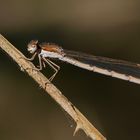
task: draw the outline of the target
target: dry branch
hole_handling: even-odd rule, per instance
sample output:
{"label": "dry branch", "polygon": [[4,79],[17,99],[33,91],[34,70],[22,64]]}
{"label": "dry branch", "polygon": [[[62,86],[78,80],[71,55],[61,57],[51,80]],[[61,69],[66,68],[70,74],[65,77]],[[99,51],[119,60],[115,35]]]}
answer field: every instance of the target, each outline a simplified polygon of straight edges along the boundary
{"label": "dry branch", "polygon": [[76,128],[74,134],[80,129],[81,129],[90,137],[94,140],[106,140],[106,139],[84,116],[73,104],[63,95],[62,94],[53,84],[49,82],[49,81],[41,72],[37,71],[34,69],[35,67],[32,63],[24,59],[25,57],[21,52],[16,49],[13,45],[0,34],[0,46],[15,62],[25,71],[29,74],[29,76],[33,78],[39,85],[40,86],[56,101],[67,113],[71,116],[76,123]]}

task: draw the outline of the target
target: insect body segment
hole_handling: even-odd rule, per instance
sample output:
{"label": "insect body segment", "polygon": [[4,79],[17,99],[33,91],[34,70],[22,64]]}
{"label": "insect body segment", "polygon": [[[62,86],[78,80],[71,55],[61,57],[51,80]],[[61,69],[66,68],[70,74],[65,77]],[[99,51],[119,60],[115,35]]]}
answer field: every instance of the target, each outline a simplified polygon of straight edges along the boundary
{"label": "insect body segment", "polygon": [[27,46],[27,50],[32,54],[36,52],[38,48],[38,40],[33,40],[29,42]]}
{"label": "insect body segment", "polygon": [[43,57],[55,58],[59,58],[58,59],[64,56],[64,53],[62,48],[56,45],[47,43],[43,43],[42,45],[41,43],[41,51],[40,55]]}
{"label": "insect body segment", "polygon": [[27,46],[27,50],[32,54],[34,55],[30,58],[28,58],[26,59],[30,61],[34,60],[35,56],[38,55],[39,61],[39,68],[38,66],[37,70],[42,70],[43,66],[45,69],[47,63],[55,72],[49,79],[51,82],[59,70],[60,68],[60,67],[50,60],[47,58],[55,58],[62,59],[60,58],[64,57],[64,53],[62,48],[54,44],[44,43],[40,44],[39,45],[38,40],[32,40],[32,42],[31,40]]}

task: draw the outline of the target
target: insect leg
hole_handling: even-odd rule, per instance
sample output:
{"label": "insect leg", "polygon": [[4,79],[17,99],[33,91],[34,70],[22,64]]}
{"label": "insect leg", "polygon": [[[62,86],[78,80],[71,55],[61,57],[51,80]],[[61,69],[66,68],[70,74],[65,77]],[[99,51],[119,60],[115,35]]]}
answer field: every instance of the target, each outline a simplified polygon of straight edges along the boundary
{"label": "insect leg", "polygon": [[41,70],[42,70],[42,59],[40,55],[41,54],[38,54],[39,62],[39,68],[36,69]]}
{"label": "insect leg", "polygon": [[56,64],[49,60],[43,57],[42,59],[56,72],[48,79],[51,81],[52,81],[58,72],[60,68],[58,68],[60,67],[56,65]]}
{"label": "insect leg", "polygon": [[33,61],[35,57],[37,54],[37,52],[35,52],[31,58],[24,58],[29,61]]}
{"label": "insect leg", "polygon": [[59,66],[50,60],[48,58],[47,60],[59,70],[60,70],[60,66]]}

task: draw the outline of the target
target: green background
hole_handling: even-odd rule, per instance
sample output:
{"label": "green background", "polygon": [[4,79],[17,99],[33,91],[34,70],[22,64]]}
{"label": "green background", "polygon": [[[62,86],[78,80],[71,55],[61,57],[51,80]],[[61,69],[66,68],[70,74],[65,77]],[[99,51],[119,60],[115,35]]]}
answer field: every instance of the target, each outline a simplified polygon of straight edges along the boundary
{"label": "green background", "polygon": [[[38,39],[41,43],[43,41],[56,43],[66,49],[85,52],[91,54],[126,60],[140,63],[140,18],[139,14],[140,10],[140,0],[109,0],[105,1],[97,0],[40,0],[41,1],[33,0],[11,0],[13,1],[7,0],[4,1],[0,0],[0,32],[14,45],[27,56],[31,56],[27,52],[26,47],[28,42],[33,39]],[[65,112],[25,73],[21,72],[20,69],[14,61],[0,49],[0,139],[3,140],[73,140],[85,140],[89,139],[83,132],[79,132],[73,137],[75,125]],[[62,92],[96,127],[109,140],[125,140],[140,139],[140,85],[94,73],[75,67],[71,65],[56,61],[57,64],[61,66],[61,70],[56,77],[53,82]],[[47,76],[51,75],[53,72],[49,67],[42,72]]]}

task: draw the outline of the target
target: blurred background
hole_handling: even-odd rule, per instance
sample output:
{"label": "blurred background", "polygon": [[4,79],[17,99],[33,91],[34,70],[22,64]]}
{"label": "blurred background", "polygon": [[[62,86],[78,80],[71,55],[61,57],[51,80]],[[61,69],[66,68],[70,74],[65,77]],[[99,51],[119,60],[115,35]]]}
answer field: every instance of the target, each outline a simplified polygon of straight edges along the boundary
{"label": "blurred background", "polygon": [[[0,33],[4,35],[8,40],[27,56],[31,56],[26,51],[26,44],[32,39],[37,39],[41,42],[44,41],[56,43],[66,49],[85,52],[91,54],[126,60],[140,63],[140,18],[139,14],[140,10],[140,0],[109,0],[105,1],[101,0],[39,0],[41,1],[33,0],[0,0]],[[82,132],[78,132],[73,138],[73,134],[75,126],[74,122],[68,116],[27,74],[20,71],[20,69],[14,61],[0,49],[0,139],[3,140],[65,140],[86,140],[90,139]],[[60,71],[53,82],[62,92],[94,125],[108,140],[125,140],[140,139],[140,85],[94,73],[60,62],[55,62],[62,67]],[[50,76],[53,72],[49,67],[42,72],[47,76]]]}

